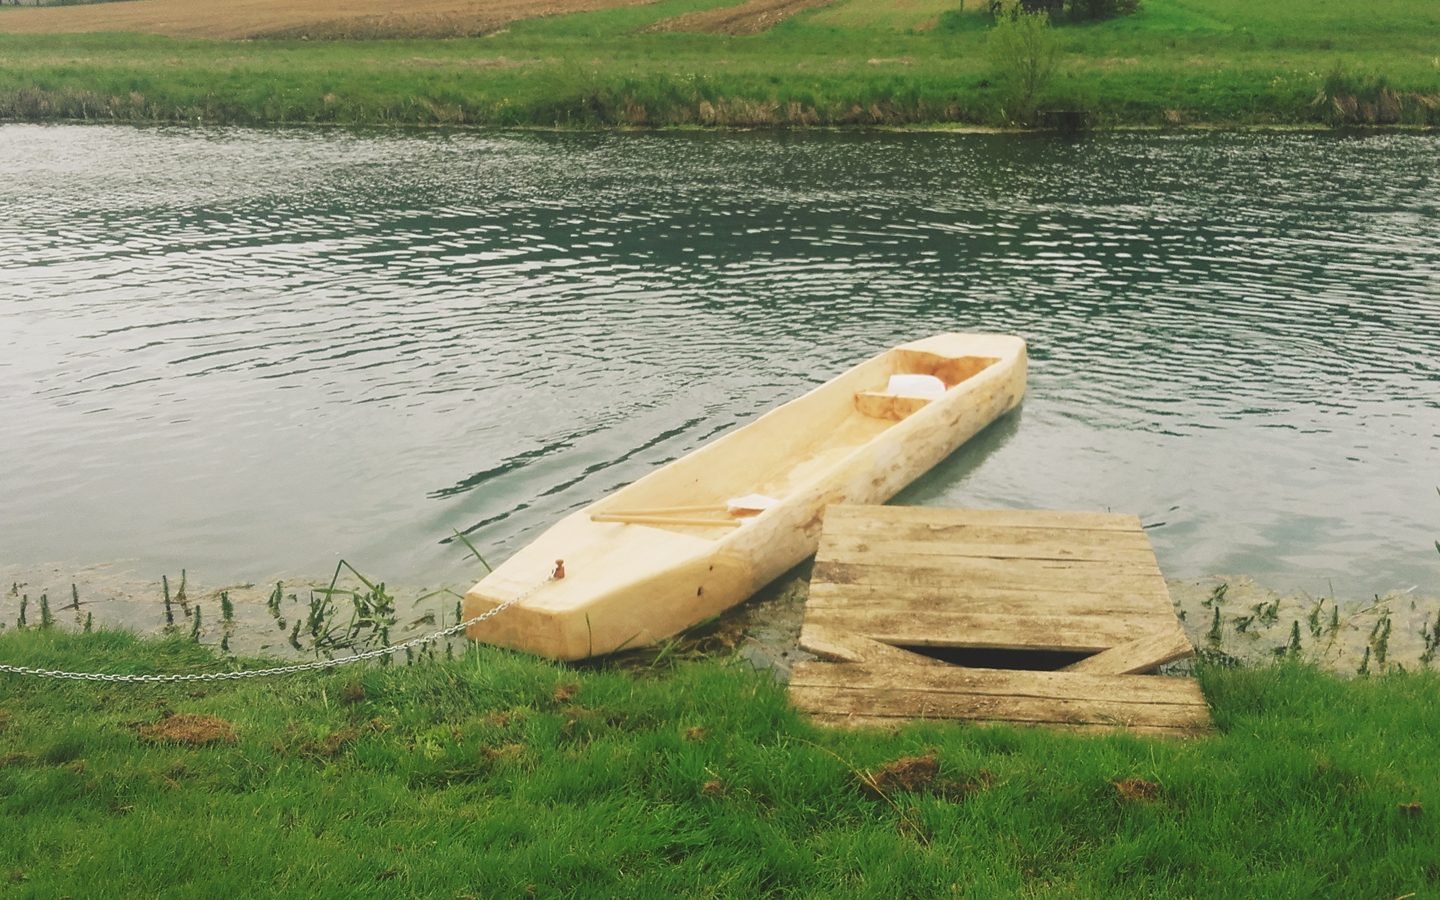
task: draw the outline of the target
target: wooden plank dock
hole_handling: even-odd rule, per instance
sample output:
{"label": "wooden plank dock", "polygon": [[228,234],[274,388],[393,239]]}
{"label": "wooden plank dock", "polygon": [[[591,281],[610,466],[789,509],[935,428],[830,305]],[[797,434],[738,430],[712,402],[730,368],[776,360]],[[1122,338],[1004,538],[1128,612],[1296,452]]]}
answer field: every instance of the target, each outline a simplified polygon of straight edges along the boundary
{"label": "wooden plank dock", "polygon": [[1136,516],[1103,513],[831,505],[826,513],[800,644],[821,659],[796,665],[790,684],[791,703],[823,724],[884,725],[922,718],[998,721],[1086,730],[1123,728],[1140,733],[1187,736],[1210,731],[1209,709],[1194,680],[1142,674],[1194,652],[1177,619],[1150,543]]}

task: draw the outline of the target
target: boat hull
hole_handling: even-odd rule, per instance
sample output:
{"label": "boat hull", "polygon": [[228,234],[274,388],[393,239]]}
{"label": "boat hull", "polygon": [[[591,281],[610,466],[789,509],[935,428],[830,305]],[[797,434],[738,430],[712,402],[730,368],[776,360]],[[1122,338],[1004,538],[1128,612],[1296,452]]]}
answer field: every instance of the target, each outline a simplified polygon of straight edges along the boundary
{"label": "boat hull", "polygon": [[[514,605],[466,632],[473,639],[561,659],[578,659],[656,643],[738,604],[816,551],[825,511],[830,504],[882,504],[1022,400],[1025,388],[1027,354],[1022,339],[999,335],[945,334],[904,345],[859,365],[826,384],[559,522],[466,593],[463,614],[470,619],[509,601]],[[670,514],[623,522],[627,509],[691,509],[753,491],[776,497],[777,505],[740,522],[713,523],[714,514]],[[944,395],[927,401],[888,396],[883,390],[887,375],[917,370],[936,375],[946,383]],[[557,560],[565,559],[563,580],[549,578]]]}

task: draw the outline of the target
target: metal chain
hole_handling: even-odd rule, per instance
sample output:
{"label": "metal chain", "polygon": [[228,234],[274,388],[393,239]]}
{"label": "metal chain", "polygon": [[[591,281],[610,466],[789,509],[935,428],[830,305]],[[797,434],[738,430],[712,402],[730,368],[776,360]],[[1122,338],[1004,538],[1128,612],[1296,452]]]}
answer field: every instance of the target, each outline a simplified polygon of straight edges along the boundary
{"label": "metal chain", "polygon": [[4,664],[0,662],[0,673],[32,676],[44,678],[119,683],[167,683],[227,681],[330,669],[392,654],[424,645],[455,634],[472,625],[486,621],[536,593],[547,582],[541,582],[529,591],[510,599],[475,617],[455,624],[432,634],[414,638],[401,643],[358,653],[351,656],[292,665],[249,670],[210,673],[132,675],[86,672],[73,672]]}

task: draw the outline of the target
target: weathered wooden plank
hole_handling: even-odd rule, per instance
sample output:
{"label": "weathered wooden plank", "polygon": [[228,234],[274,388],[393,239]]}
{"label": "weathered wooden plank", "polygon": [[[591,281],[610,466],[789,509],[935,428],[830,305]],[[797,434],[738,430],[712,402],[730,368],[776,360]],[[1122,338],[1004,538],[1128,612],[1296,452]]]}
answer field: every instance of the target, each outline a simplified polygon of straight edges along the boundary
{"label": "weathered wooden plank", "polygon": [[1172,621],[1169,626],[1155,633],[1104,651],[1066,667],[1063,671],[1079,673],[1121,675],[1148,672],[1166,663],[1193,656],[1195,651],[1189,639],[1180,626]]}
{"label": "weathered wooden plank", "polygon": [[801,648],[825,659],[841,662],[872,662],[889,661],[902,665],[945,666],[944,662],[911,652],[847,631],[833,630],[807,620],[802,627],[799,642]]}
{"label": "weathered wooden plank", "polygon": [[1018,616],[989,613],[952,612],[946,613],[877,612],[873,614],[855,610],[817,610],[811,612],[811,621],[825,628],[853,632],[888,644],[908,646],[1051,650],[1095,653],[1143,636],[1156,628],[1156,620],[1121,620],[1098,617],[1061,616]]}
{"label": "weathered wooden plank", "polygon": [[1153,555],[1143,560],[1102,560],[1023,558],[995,558],[957,554],[935,554],[884,556],[866,552],[842,559],[817,560],[815,571],[821,572],[820,580],[851,581],[864,574],[875,580],[897,572],[914,573],[912,578],[954,575],[967,578],[1020,574],[1038,577],[1079,579],[1094,576],[1164,578]]}
{"label": "weathered wooden plank", "polygon": [[983,720],[928,719],[901,715],[878,715],[838,714],[802,709],[810,720],[818,725],[836,728],[869,728],[895,730],[912,723],[930,721],[962,721],[977,727],[1015,724],[1024,727],[1034,727],[1082,733],[1104,734],[1119,731],[1151,737],[1171,739],[1185,739],[1201,737],[1212,733],[1212,728],[1208,723],[1203,727],[1169,727],[1138,725],[1125,726],[1106,724],[1048,723],[1012,723],[1003,719]]}
{"label": "weathered wooden plank", "polygon": [[963,587],[890,586],[867,584],[838,584],[814,581],[811,586],[809,603],[816,608],[858,607],[972,611],[1014,614],[1062,614],[1068,609],[1115,609],[1129,612],[1173,615],[1173,607],[1168,592],[1157,587],[1142,591],[1079,591],[1060,588],[995,588],[980,584]]}
{"label": "weathered wooden plank", "polygon": [[867,537],[902,537],[915,540],[948,539],[963,537],[1019,541],[1069,539],[1093,543],[1128,543],[1149,537],[1134,517],[1125,517],[1129,527],[1095,528],[1086,520],[1069,527],[1052,517],[1033,521],[1025,510],[1013,510],[1028,517],[1008,524],[977,523],[966,517],[963,510],[956,517],[948,516],[956,510],[932,510],[935,516],[927,516],[920,520],[908,513],[901,514],[902,518],[891,517],[890,510],[906,510],[914,507],[844,507],[850,510],[881,510],[877,517],[842,513],[828,520],[824,531],[830,536],[860,539]]}
{"label": "weathered wooden plank", "polygon": [[[1087,730],[1121,729],[1180,738],[1209,732],[1209,709],[1194,680],[1129,675],[1193,652],[1177,622],[1165,582],[1138,519],[1128,515],[997,510],[953,510],[892,507],[830,507],[814,571],[801,644],[840,662],[805,662],[794,667],[790,690],[792,702],[822,724],[887,727],[914,718],[966,719]],[[1077,651],[1096,654],[1063,672],[977,669],[943,665],[891,645]]]}
{"label": "weathered wooden plank", "polygon": [[1133,531],[1143,528],[1137,516],[1127,514],[1038,510],[959,509],[904,506],[837,505],[826,508],[825,530],[841,534],[849,522],[860,520],[901,523],[932,524],[945,527],[957,525],[1067,528],[1081,530]]}
{"label": "weathered wooden plank", "polygon": [[1068,591],[1089,591],[1158,590],[1165,589],[1164,577],[1153,564],[1150,570],[1114,570],[1104,565],[1028,560],[1002,561],[960,558],[948,558],[934,565],[871,564],[847,562],[819,562],[812,571],[812,580],[840,584],[870,584],[887,587],[899,586],[943,588],[964,588],[979,585],[1008,588],[1043,588]]}
{"label": "weathered wooden plank", "polygon": [[954,666],[928,667],[888,662],[849,664],[805,660],[792,669],[791,685],[872,688],[881,689],[899,682],[908,689],[1056,699],[1122,700],[1130,702],[1182,704],[1205,703],[1196,681],[1188,678],[979,668]]}
{"label": "weathered wooden plank", "polygon": [[[1024,541],[1005,541],[998,537],[949,537],[930,540],[846,536],[823,540],[817,553],[817,562],[865,562],[876,560],[913,561],[922,565],[932,563],[935,558],[968,557],[1013,560],[1040,560],[1089,561],[1105,563],[1154,565],[1155,556],[1143,534],[1138,541],[1127,541],[1123,544],[1106,541],[1077,542],[1061,537],[1047,537],[1043,540]],[[1090,535],[1111,533],[1075,532]]]}
{"label": "weathered wooden plank", "polygon": [[993,695],[896,687],[791,686],[790,695],[793,703],[802,710],[813,710],[833,715],[857,714],[867,715],[877,708],[913,717],[997,720],[1019,723],[1130,726],[1194,729],[1207,727],[1210,723],[1208,708],[1202,703],[1148,703],[1111,699]]}
{"label": "weathered wooden plank", "polygon": [[[988,669],[953,666],[930,667],[888,662],[848,664],[811,661],[798,664],[792,674],[791,689],[806,688],[863,691],[902,691],[916,694],[963,695],[1011,700],[1080,701],[1140,706],[1208,708],[1197,683],[1192,679],[1155,676],[1098,676],[1083,673]],[[855,710],[869,715],[874,711]]]}
{"label": "weathered wooden plank", "polygon": [[1139,634],[1157,631],[1171,624],[1175,617],[1169,606],[1150,597],[1139,598],[1124,596],[1047,594],[1039,596],[1015,595],[1015,599],[1000,602],[991,597],[977,598],[942,594],[915,594],[900,596],[877,589],[857,589],[853,586],[833,586],[822,590],[813,591],[808,601],[809,609],[807,616],[822,616],[832,611],[881,616],[913,614],[938,614],[999,615],[1019,617],[1127,618],[1151,623]]}
{"label": "weathered wooden plank", "polygon": [[1120,546],[1149,548],[1149,537],[1141,528],[1117,529],[1069,528],[1036,524],[1024,525],[988,525],[959,522],[944,524],[861,518],[845,518],[840,520],[836,528],[825,530],[827,539],[860,541],[890,539],[924,542],[975,541],[1025,544],[1064,541],[1090,546]]}
{"label": "weathered wooden plank", "polygon": [[824,581],[846,584],[894,585],[898,579],[909,584],[939,583],[943,585],[982,586],[1011,584],[1068,591],[1105,591],[1140,585],[1149,590],[1165,585],[1164,577],[1154,562],[1124,563],[1097,561],[1010,559],[953,556],[887,560],[858,558],[852,562],[818,562]]}

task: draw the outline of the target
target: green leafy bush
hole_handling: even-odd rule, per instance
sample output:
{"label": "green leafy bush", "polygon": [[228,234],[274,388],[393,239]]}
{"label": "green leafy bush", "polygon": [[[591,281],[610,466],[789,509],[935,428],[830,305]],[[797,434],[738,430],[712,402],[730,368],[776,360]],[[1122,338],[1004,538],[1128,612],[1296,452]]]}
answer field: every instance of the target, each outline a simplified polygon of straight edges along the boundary
{"label": "green leafy bush", "polygon": [[[1031,13],[1047,13],[1054,21],[1063,17],[1077,21],[1106,19],[1136,13],[1140,7],[1140,0],[1018,0],[1015,4],[1020,10]],[[992,15],[998,18],[1007,4],[1004,0],[990,0],[988,7]]]}
{"label": "green leafy bush", "polygon": [[995,24],[987,38],[987,51],[1001,78],[1012,90],[1017,112],[1026,115],[1033,110],[1036,96],[1046,87],[1054,73],[1059,53],[1059,43],[1051,27],[1049,14],[1042,11],[1029,11],[1017,0],[1002,0],[996,13]]}

